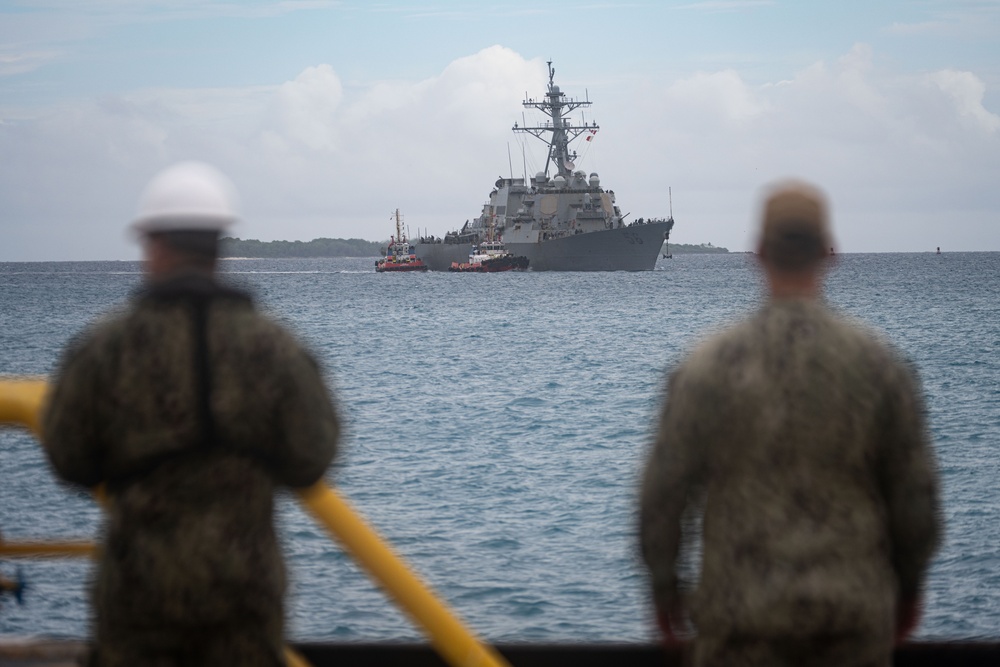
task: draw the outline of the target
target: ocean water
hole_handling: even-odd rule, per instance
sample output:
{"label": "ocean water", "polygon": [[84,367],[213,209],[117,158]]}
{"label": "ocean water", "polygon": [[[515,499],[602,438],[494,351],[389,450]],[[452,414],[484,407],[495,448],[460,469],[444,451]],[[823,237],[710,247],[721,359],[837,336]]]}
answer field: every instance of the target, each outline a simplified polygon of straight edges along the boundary
{"label": "ocean water", "polygon": [[[226,278],[253,291],[262,308],[294,329],[323,362],[347,426],[341,454],[330,480],[476,633],[493,642],[642,642],[656,639],[635,539],[637,480],[654,425],[665,373],[700,338],[751,311],[764,298],[760,278],[751,255],[679,255],[644,273],[375,274],[372,259],[226,260]],[[840,255],[828,281],[827,298],[835,306],[883,331],[919,366],[942,477],[947,534],[929,577],[920,638],[997,638],[1000,630],[1000,253]],[[67,341],[100,314],[123,302],[141,280],[140,266],[133,262],[0,263],[0,374],[47,375]],[[296,640],[343,641],[421,640],[422,634],[288,496],[278,506],[291,583],[288,601],[289,635]],[[0,431],[0,530],[8,540],[93,537],[100,522],[99,510],[87,495],[55,483],[36,443],[25,432]],[[24,607],[0,600],[0,636],[86,637],[88,631],[87,582],[92,566],[83,560],[31,560],[18,563],[30,587]],[[0,571],[11,577],[18,564],[0,560]]]}

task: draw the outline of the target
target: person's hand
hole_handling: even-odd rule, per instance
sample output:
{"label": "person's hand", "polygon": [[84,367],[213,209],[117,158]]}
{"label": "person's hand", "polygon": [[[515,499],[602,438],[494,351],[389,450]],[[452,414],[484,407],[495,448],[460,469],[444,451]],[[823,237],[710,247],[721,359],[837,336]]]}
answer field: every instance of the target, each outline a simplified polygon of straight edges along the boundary
{"label": "person's hand", "polygon": [[661,632],[664,645],[668,647],[678,646],[683,643],[683,637],[687,630],[684,610],[681,603],[674,603],[657,607],[657,621]]}
{"label": "person's hand", "polygon": [[919,622],[921,613],[921,605],[919,597],[900,600],[897,610],[897,617],[895,641],[897,645],[905,641],[915,629]]}

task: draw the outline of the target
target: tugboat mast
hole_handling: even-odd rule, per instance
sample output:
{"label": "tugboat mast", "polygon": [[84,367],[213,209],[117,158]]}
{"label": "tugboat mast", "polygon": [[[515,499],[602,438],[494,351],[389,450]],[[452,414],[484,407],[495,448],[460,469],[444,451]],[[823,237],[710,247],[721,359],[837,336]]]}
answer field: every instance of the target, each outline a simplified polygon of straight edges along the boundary
{"label": "tugboat mast", "polygon": [[396,239],[395,239],[397,243],[403,243],[405,240],[402,234],[402,224],[401,215],[398,207],[395,211],[396,233]]}
{"label": "tugboat mast", "polygon": [[[527,132],[544,142],[549,148],[544,174],[548,178],[550,163],[555,169],[557,175],[568,178],[575,167],[576,151],[570,152],[569,144],[583,133],[589,131],[596,132],[599,127],[595,121],[590,125],[574,125],[566,115],[578,108],[591,106],[591,102],[566,97],[553,82],[554,70],[551,60],[547,62],[549,74],[548,91],[544,100],[525,99],[523,107],[538,109],[552,120],[533,127],[513,125],[513,132]],[[543,135],[551,132],[551,140]]]}

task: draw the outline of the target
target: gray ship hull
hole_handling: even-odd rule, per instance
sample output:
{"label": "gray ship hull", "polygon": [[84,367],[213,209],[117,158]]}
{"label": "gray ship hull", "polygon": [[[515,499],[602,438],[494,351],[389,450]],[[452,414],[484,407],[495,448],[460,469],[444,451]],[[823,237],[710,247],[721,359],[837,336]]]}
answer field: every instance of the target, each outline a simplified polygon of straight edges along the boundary
{"label": "gray ship hull", "polygon": [[[529,258],[528,271],[644,271],[653,269],[672,225],[672,221],[664,221],[585,233],[534,243],[505,243],[508,253]],[[467,262],[472,248],[471,243],[431,243],[417,242],[414,246],[416,256],[425,262],[431,271],[447,271],[453,262]]]}

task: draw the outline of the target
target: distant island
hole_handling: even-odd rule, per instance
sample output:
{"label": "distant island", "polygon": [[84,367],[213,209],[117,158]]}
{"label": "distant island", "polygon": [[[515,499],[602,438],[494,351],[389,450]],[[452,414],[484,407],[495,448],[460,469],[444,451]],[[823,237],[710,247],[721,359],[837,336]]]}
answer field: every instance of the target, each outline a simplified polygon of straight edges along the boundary
{"label": "distant island", "polygon": [[263,242],[258,240],[223,237],[220,243],[220,257],[231,258],[320,258],[343,257],[371,257],[380,256],[388,241],[374,242],[361,239],[341,239],[321,238],[306,242],[300,241],[277,241]]}
{"label": "distant island", "polygon": [[684,244],[667,242],[662,249],[663,253],[670,254],[721,254],[730,252],[726,248],[715,246],[710,243],[698,244]]}
{"label": "distant island", "polygon": [[[273,241],[265,242],[254,239],[242,239],[230,237],[223,237],[220,244],[220,256],[226,258],[321,258],[344,257],[377,257],[382,255],[389,241],[374,242],[361,239],[343,239],[321,238],[306,242],[300,241]],[[666,254],[720,254],[729,252],[727,248],[715,246],[710,243],[694,244],[666,243],[661,250]]]}

